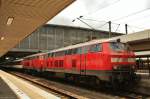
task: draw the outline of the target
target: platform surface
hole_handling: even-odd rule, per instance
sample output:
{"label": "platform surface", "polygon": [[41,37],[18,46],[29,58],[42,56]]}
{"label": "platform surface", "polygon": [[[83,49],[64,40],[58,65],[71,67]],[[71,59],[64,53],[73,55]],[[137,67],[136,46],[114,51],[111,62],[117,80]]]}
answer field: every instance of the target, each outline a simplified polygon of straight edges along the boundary
{"label": "platform surface", "polygon": [[0,99],[18,99],[16,95],[9,87],[2,79],[1,77],[0,80]]}
{"label": "platform surface", "polygon": [[[59,96],[53,93],[40,88],[32,83],[30,83],[30,82],[15,76],[8,73],[4,71],[0,70],[0,76],[3,81],[4,79],[4,82],[6,82],[8,86],[12,89],[19,99],[62,99]],[[1,99],[10,99],[8,98],[0,98]],[[11,99],[15,99],[13,98],[11,97]],[[0,89],[1,91],[1,87]]]}

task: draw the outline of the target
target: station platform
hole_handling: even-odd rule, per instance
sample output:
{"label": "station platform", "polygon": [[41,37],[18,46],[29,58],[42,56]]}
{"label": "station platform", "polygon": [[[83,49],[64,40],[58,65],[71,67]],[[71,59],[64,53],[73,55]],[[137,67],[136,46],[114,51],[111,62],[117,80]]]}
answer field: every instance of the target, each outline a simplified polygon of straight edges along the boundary
{"label": "station platform", "polygon": [[143,79],[150,79],[150,71],[148,70],[137,70],[136,73],[138,75]]}
{"label": "station platform", "polygon": [[56,94],[49,93],[51,92],[45,91],[46,90],[40,88],[29,82],[17,77],[5,72],[1,70],[0,71],[0,99],[60,99],[60,97],[55,95]]}
{"label": "station platform", "polygon": [[2,78],[0,76],[0,99],[18,99],[17,95],[12,91],[10,87],[6,84]]}
{"label": "station platform", "polygon": [[146,87],[150,89],[150,77],[146,79],[144,79],[142,78],[140,82],[140,86]]}

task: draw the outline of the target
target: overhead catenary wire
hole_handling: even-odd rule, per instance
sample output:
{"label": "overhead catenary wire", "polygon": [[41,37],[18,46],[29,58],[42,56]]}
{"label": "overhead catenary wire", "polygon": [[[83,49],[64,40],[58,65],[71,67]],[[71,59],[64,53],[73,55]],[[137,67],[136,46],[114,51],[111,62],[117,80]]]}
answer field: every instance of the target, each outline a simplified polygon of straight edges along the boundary
{"label": "overhead catenary wire", "polygon": [[104,24],[98,27],[99,28],[101,28],[107,24],[109,23],[107,22],[104,23]]}
{"label": "overhead catenary wire", "polygon": [[103,20],[98,21],[100,20],[88,19],[90,18],[87,19],[82,17],[81,19],[86,20],[98,22],[107,22]]}
{"label": "overhead catenary wire", "polygon": [[118,29],[119,29],[120,25],[119,23],[115,31],[116,33]]}
{"label": "overhead catenary wire", "polygon": [[85,22],[80,18],[76,18],[83,23],[91,28],[91,29],[96,30],[95,28]]}
{"label": "overhead catenary wire", "polygon": [[131,25],[128,26],[133,27],[139,29],[146,29],[144,27],[140,27]]}
{"label": "overhead catenary wire", "polygon": [[[89,27],[94,30],[95,30],[97,29],[85,22],[86,21],[89,20],[88,21],[101,22],[106,22],[98,27],[96,28],[101,28],[107,24],[109,22],[107,21],[102,20],[100,21],[101,20],[88,19],[83,18],[83,16],[79,16],[81,17],[75,18],[77,19]],[[112,22],[112,24],[113,24],[118,25],[116,31],[115,29],[115,33],[118,29],[120,25],[120,24]],[[74,18],[73,23],[75,20]],[[104,28],[107,29],[109,28]],[[113,26],[114,25],[112,25],[112,26]],[[84,20],[85,20],[85,21],[84,21]]]}
{"label": "overhead catenary wire", "polygon": [[[97,13],[96,12],[108,7],[109,7],[119,2],[121,0],[117,0],[114,2],[107,5],[109,6],[103,7],[99,6],[101,7],[97,6],[99,7],[95,9],[97,10],[90,12],[89,12],[83,15],[84,16],[92,15],[93,13]],[[102,4],[101,2],[100,4]]]}
{"label": "overhead catenary wire", "polygon": [[128,25],[128,29],[129,27],[131,31],[134,32],[135,32],[132,27]]}
{"label": "overhead catenary wire", "polygon": [[127,18],[131,16],[136,15],[150,9],[150,8],[147,8],[143,9],[139,11],[132,13],[127,15],[113,20],[113,21],[117,21],[122,19]]}
{"label": "overhead catenary wire", "polygon": [[[107,25],[108,21],[104,21],[104,20],[95,20],[95,19],[90,19],[89,17],[88,19],[84,18],[83,16],[81,16],[75,19],[77,19],[89,27],[90,27],[91,29],[96,30],[101,28],[104,27],[105,25]],[[96,28],[86,22],[86,21],[103,22],[104,24],[100,25],[99,27],[96,27]],[[115,28],[113,29],[114,30],[114,32],[117,32],[119,29],[120,28],[121,24],[118,23],[115,23],[115,22],[111,22],[113,24],[117,25],[116,29]],[[145,29],[141,27],[137,27],[137,26],[132,26],[128,24],[128,26],[130,26],[129,28],[130,28],[131,31],[136,32],[133,30],[133,28],[130,27],[138,28],[138,29]],[[107,31],[108,28],[106,28],[104,30],[106,30]],[[114,26],[112,25],[112,26]],[[73,20],[74,21],[74,20]],[[105,22],[105,23],[104,22]],[[112,27],[113,28],[113,27]]]}

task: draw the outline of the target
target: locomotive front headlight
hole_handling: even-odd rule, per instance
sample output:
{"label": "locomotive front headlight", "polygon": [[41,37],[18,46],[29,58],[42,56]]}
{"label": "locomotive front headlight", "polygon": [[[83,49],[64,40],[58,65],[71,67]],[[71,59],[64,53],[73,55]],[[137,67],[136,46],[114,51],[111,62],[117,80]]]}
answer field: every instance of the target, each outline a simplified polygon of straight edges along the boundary
{"label": "locomotive front headlight", "polygon": [[113,66],[113,68],[115,71],[118,67],[117,66]]}
{"label": "locomotive front headlight", "polygon": [[136,69],[135,68],[134,64],[132,67],[131,65],[132,69]]}

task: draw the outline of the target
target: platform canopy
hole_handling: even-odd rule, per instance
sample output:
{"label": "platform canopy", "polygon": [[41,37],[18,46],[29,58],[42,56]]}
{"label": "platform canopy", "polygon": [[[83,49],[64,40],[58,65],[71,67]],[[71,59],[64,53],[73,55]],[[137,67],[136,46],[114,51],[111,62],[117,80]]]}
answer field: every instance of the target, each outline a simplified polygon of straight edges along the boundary
{"label": "platform canopy", "polygon": [[0,0],[0,57],[6,53],[9,50],[15,46],[23,39],[33,32],[36,29],[40,26],[44,24],[52,18],[62,10],[73,2],[75,0]]}

